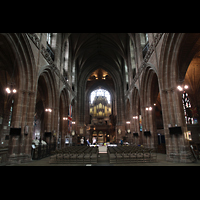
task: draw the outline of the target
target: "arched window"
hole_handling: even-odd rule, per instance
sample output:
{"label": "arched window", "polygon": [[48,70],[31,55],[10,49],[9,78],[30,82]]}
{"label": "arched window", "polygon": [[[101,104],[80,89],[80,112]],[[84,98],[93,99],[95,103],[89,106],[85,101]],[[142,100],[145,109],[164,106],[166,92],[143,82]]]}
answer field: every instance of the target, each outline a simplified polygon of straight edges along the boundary
{"label": "arched window", "polygon": [[128,68],[125,62],[125,71],[126,85],[126,89],[128,90],[129,89],[128,78]]}
{"label": "arched window", "polygon": [[63,75],[68,82],[68,75],[69,61],[69,41],[67,40],[64,44],[64,48],[63,51],[64,49],[63,64]]}
{"label": "arched window", "polygon": [[52,33],[47,33],[47,42],[50,46],[52,43]]}
{"label": "arched window", "polygon": [[130,51],[131,65],[133,75],[133,79],[135,77],[136,73],[136,66],[135,55],[134,46],[132,41],[130,38]]}
{"label": "arched window", "polygon": [[96,90],[95,90],[91,93],[90,98],[91,104],[92,104],[95,98],[95,97],[104,96],[105,96],[108,102],[109,105],[111,101],[111,97],[110,94],[107,90],[102,89],[98,89]]}
{"label": "arched window", "polygon": [[69,52],[69,41],[67,40],[64,44],[64,69],[67,73],[68,71],[68,66]]}
{"label": "arched window", "polygon": [[141,46],[142,48],[143,54],[143,58],[144,58],[148,50],[149,46],[148,33],[140,33]]}
{"label": "arched window", "polygon": [[47,33],[47,49],[46,49],[54,62],[55,53],[54,50],[55,52],[56,44],[57,33]]}
{"label": "arched window", "polygon": [[182,95],[182,100],[184,112],[186,123],[187,124],[193,124],[197,122],[195,121],[194,123],[194,118],[192,116],[191,111],[192,109],[190,108],[192,108],[189,97],[188,93],[185,91],[184,91]]}
{"label": "arched window", "polygon": [[56,43],[57,33],[47,33],[47,43],[50,47],[51,45],[51,48],[55,49],[56,47]]}

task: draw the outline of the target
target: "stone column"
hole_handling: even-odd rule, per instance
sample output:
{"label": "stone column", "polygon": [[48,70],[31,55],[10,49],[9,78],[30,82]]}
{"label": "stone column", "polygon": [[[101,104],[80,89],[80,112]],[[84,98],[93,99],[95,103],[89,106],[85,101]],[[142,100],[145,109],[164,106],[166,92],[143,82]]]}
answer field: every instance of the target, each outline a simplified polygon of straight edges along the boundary
{"label": "stone column", "polygon": [[[167,156],[166,160],[169,161],[181,162],[185,162],[185,155],[189,154],[189,143],[185,140],[184,135],[184,131],[188,130],[187,129],[186,125],[183,119],[183,111],[181,106],[182,100],[181,102],[181,97],[176,90],[177,89],[169,88],[171,89],[163,90],[161,94],[162,98],[161,100],[163,117],[164,126],[164,130],[166,145],[166,150]],[[169,126],[174,127],[175,125],[180,126],[181,126],[182,130],[182,135],[170,135],[169,130]]]}

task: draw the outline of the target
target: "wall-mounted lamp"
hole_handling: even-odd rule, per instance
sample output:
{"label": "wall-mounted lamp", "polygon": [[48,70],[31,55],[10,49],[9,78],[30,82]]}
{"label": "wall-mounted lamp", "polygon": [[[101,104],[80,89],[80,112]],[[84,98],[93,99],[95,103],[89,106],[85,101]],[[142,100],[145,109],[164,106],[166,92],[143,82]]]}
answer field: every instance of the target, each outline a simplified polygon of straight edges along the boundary
{"label": "wall-mounted lamp", "polygon": [[182,86],[178,85],[177,88],[179,91],[183,91],[183,87],[185,89],[188,89],[190,87],[187,85]]}
{"label": "wall-mounted lamp", "polygon": [[7,86],[6,91],[8,94],[12,93],[16,93],[18,91],[15,89],[11,89],[8,87]]}
{"label": "wall-mounted lamp", "polygon": [[146,111],[151,111],[152,109],[152,107],[146,107]]}
{"label": "wall-mounted lamp", "polygon": [[52,112],[52,109],[48,108],[44,110],[47,112]]}

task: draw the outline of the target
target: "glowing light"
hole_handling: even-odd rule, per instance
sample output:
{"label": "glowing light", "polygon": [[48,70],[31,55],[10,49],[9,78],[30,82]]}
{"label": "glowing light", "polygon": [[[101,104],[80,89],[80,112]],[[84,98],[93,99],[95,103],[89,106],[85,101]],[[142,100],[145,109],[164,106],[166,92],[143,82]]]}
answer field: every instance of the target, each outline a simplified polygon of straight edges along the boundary
{"label": "glowing light", "polygon": [[177,88],[179,91],[183,91],[183,88],[181,86],[177,86]]}
{"label": "glowing light", "polygon": [[48,108],[44,110],[47,112],[52,112],[52,109]]}
{"label": "glowing light", "polygon": [[7,93],[11,93],[11,90],[8,88],[6,88],[6,91]]}

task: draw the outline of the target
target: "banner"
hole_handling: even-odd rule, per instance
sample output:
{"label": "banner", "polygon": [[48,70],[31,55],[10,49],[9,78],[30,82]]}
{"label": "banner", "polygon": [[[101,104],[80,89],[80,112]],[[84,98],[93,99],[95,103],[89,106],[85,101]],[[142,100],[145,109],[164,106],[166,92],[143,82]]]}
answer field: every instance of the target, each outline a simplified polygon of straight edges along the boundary
{"label": "banner", "polygon": [[73,106],[69,105],[68,118],[68,133],[71,133],[72,127],[72,107]]}
{"label": "banner", "polygon": [[141,132],[142,130],[142,117],[143,116],[139,115],[139,126]]}

